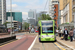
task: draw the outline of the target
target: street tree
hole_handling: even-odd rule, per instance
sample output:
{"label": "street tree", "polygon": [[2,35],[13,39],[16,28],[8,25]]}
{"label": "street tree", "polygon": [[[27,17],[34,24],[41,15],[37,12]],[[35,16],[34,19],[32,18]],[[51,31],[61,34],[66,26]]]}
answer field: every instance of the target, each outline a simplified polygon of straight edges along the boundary
{"label": "street tree", "polygon": [[23,26],[25,30],[29,28],[29,23],[25,22],[23,25]]}
{"label": "street tree", "polygon": [[7,24],[11,22],[6,22],[2,25],[6,25],[4,26],[7,27]]}
{"label": "street tree", "polygon": [[38,20],[52,20],[52,18],[48,15],[50,14],[45,15],[47,14],[42,14],[41,17],[38,18]]}

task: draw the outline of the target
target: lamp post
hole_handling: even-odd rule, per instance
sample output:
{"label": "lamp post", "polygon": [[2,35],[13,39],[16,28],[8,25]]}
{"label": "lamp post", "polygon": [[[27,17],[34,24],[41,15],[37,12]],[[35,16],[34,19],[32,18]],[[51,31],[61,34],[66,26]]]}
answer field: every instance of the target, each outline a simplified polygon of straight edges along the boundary
{"label": "lamp post", "polygon": [[12,0],[10,0],[10,11],[11,23],[11,31],[10,35],[12,35]]}

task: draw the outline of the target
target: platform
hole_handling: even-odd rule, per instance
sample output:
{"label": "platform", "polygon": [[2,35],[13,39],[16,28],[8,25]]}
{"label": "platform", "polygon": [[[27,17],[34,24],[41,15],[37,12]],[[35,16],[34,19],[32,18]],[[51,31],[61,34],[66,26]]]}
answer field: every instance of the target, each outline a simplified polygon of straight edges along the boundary
{"label": "platform", "polygon": [[9,35],[3,35],[1,36],[0,37],[0,43],[2,43],[12,40],[16,39],[16,35],[11,36]]}

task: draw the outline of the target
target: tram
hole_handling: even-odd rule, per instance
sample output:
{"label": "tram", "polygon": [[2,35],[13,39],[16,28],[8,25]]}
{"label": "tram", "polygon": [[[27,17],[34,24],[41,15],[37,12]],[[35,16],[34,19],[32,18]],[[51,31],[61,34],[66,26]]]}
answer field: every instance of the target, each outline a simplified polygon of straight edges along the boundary
{"label": "tram", "polygon": [[39,27],[38,32],[39,30],[39,41],[56,41],[55,32],[55,21],[53,20],[40,20],[38,23]]}

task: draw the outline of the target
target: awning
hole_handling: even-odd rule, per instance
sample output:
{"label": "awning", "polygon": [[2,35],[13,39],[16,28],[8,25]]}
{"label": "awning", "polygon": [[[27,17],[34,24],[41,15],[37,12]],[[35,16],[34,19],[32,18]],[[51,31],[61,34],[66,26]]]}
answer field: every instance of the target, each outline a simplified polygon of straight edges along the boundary
{"label": "awning", "polygon": [[65,23],[60,25],[58,26],[74,26],[74,23]]}

